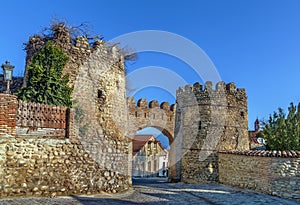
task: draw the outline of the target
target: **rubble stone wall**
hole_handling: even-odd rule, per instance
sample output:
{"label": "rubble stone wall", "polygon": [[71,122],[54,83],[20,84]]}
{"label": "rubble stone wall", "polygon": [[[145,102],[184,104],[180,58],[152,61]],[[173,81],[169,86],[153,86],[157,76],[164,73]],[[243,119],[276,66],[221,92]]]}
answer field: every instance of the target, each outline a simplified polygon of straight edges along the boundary
{"label": "rubble stone wall", "polygon": [[[95,155],[101,155],[101,150],[108,146],[104,144],[100,147],[97,144],[87,149],[79,142],[74,142],[68,139],[56,139],[54,135],[53,138],[33,137],[17,137],[8,135],[0,137],[0,197],[30,196],[49,196],[79,194],[89,194],[105,192],[110,193],[114,193],[128,189],[130,185],[128,178],[115,170],[111,170],[100,165],[94,158]],[[110,158],[101,158],[101,160],[110,160]]]}
{"label": "rubble stone wall", "polygon": [[252,189],[265,193],[282,197],[300,200],[300,151],[298,154],[284,155],[270,154],[265,154],[261,151],[252,152],[245,152],[241,153],[237,152],[224,152],[218,154],[219,166],[219,179],[221,183]]}
{"label": "rubble stone wall", "polygon": [[[62,113],[65,120],[66,116],[65,108],[58,109],[54,106],[53,110],[47,105],[40,105],[40,107],[47,108],[47,113],[43,108],[38,111],[34,107],[29,109],[22,102],[18,101],[16,96],[1,93],[0,98],[1,125],[0,134],[0,197],[28,196],[49,196],[79,194],[89,194],[105,192],[114,193],[127,190],[131,185],[131,179],[128,175],[126,163],[128,163],[128,158],[126,153],[131,153],[130,147],[126,141],[108,141],[100,142],[96,140],[91,141],[79,140],[79,136],[68,138],[64,135],[56,135],[60,123],[53,123],[59,121]],[[70,128],[70,133],[73,133],[75,117],[71,111],[67,122],[63,120],[63,123],[68,125],[66,129]],[[34,122],[44,119],[36,117],[45,114],[49,115],[53,111],[57,119],[50,118],[46,118],[47,123],[37,124]],[[25,116],[26,122],[18,124],[18,119],[21,119]],[[29,111],[26,114],[22,111]],[[124,166],[118,167],[121,163]],[[45,130],[50,132],[45,134]],[[21,108],[17,107],[21,104]]]}

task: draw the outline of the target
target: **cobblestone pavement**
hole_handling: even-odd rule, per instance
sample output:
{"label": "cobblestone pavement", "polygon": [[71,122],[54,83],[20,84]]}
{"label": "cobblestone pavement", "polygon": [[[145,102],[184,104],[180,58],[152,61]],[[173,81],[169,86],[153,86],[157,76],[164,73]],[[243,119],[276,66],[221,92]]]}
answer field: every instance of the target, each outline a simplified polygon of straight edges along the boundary
{"label": "cobblestone pavement", "polygon": [[252,205],[267,204],[278,205],[276,204],[289,205],[293,205],[300,204],[299,202],[262,194],[248,190],[245,190],[217,184],[194,184],[172,183],[166,183],[166,179],[157,178],[151,179],[134,179],[134,189],[122,194],[106,194],[90,196],[80,196],[48,198],[45,197],[41,198],[26,198],[4,199],[0,200],[0,205],[38,205],[42,204],[57,205],[87,205],[110,204],[114,205],[141,204],[149,205],[156,204],[181,204],[227,205],[235,205],[248,204]]}

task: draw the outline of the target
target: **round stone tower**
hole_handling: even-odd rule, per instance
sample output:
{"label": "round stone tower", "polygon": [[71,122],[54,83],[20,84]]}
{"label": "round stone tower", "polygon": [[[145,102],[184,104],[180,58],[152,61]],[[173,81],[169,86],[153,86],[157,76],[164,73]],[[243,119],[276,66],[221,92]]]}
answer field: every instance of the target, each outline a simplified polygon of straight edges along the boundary
{"label": "round stone tower", "polygon": [[248,131],[248,120],[247,97],[244,89],[237,89],[234,83],[225,84],[224,82],[218,82],[214,90],[211,82],[206,82],[204,86],[197,82],[192,86],[188,85],[177,90],[177,105],[175,125],[175,139],[176,143],[173,147],[176,151],[176,162],[172,162],[174,165],[171,171],[171,180],[180,180],[184,182],[197,182],[218,181],[218,162],[217,153],[221,150],[249,150]]}

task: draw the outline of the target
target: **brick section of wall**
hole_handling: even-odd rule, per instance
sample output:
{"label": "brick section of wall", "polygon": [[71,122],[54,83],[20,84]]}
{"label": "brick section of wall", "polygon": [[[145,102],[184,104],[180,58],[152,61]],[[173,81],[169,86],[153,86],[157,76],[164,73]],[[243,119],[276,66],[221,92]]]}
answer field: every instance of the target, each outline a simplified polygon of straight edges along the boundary
{"label": "brick section of wall", "polygon": [[43,104],[30,102],[26,102],[19,100],[18,102],[17,125],[17,126],[22,127],[31,127],[46,128],[50,128],[65,129],[66,127],[67,109],[66,107],[50,105]]}
{"label": "brick section of wall", "polygon": [[68,138],[74,141],[77,139],[78,133],[78,128],[75,121],[75,109],[73,108],[69,109],[68,108],[67,112],[66,133],[67,131],[66,135]]}
{"label": "brick section of wall", "polygon": [[6,135],[19,136],[23,136],[58,137],[62,138],[69,137],[69,134],[75,135],[74,132],[74,111],[69,111],[68,108],[64,107],[35,103],[19,101],[17,100],[17,96],[5,94],[1,93],[0,96],[0,132],[2,136]]}
{"label": "brick section of wall", "polygon": [[[176,94],[177,104],[175,126],[175,142],[171,149],[176,150],[176,166],[171,167],[171,180],[176,181],[180,180],[184,182],[218,182],[218,162],[216,156],[219,150],[249,150],[248,129],[248,120],[247,97],[246,93],[244,89],[237,89],[234,83],[225,84],[224,82],[217,83],[214,90],[211,82],[206,82],[204,86],[197,82],[193,86],[189,85],[178,89]],[[170,163],[174,165],[175,161]]]}
{"label": "brick section of wall", "polygon": [[2,135],[6,135],[6,134],[15,136],[16,134],[17,113],[18,104],[17,97],[12,95],[0,93],[0,136]]}
{"label": "brick section of wall", "polygon": [[62,138],[69,137],[70,131],[67,129],[72,129],[73,123],[74,118],[69,118],[71,113],[67,107],[57,106],[30,102],[26,102],[19,100],[18,103],[17,121],[17,125],[16,132],[17,136],[32,136],[55,137]]}
{"label": "brick section of wall", "polygon": [[218,153],[219,169],[219,180],[221,183],[252,189],[269,194],[292,199],[300,200],[300,156],[290,157],[273,157],[265,155],[263,153],[250,156],[250,152],[239,153],[231,152],[231,154],[226,153]]}

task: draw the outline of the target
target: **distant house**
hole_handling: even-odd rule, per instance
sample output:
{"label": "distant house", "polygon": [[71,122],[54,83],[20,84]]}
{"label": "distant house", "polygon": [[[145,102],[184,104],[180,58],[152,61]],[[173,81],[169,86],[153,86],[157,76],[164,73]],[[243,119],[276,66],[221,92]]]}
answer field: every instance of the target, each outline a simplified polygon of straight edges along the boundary
{"label": "distant house", "polygon": [[168,151],[162,147],[161,143],[152,135],[136,135],[133,141],[133,149],[132,172],[132,177],[140,177],[159,176],[164,177],[162,176],[167,176],[168,158]]}
{"label": "distant house", "polygon": [[266,149],[265,144],[265,140],[261,138],[257,138],[257,135],[260,131],[260,123],[258,119],[256,119],[256,121],[254,123],[254,130],[252,131],[248,131],[250,143],[250,149],[253,150],[264,150]]}

